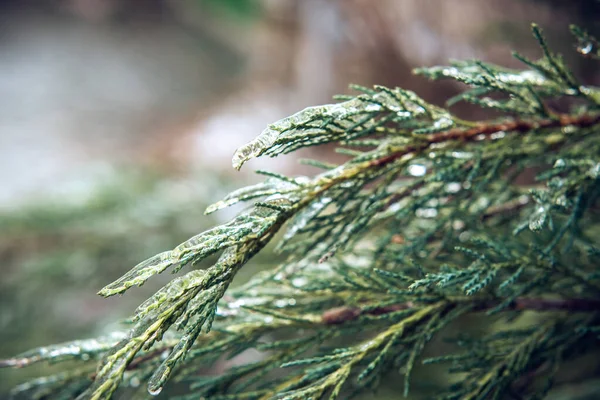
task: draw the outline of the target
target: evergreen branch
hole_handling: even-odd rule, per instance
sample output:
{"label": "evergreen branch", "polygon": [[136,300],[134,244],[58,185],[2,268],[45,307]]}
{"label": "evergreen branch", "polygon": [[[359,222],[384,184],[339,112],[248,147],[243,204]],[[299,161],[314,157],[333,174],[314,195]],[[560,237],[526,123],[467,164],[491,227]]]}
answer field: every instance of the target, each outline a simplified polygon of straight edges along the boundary
{"label": "evergreen branch", "polygon": [[[569,299],[551,299],[537,298],[517,297],[510,302],[504,311],[527,311],[550,312],[564,311],[575,312],[600,312],[600,300],[579,298]],[[417,306],[411,301],[396,304],[370,309],[362,309],[358,307],[340,306],[324,311],[322,315],[322,320],[325,325],[336,325],[341,324],[359,319],[362,315],[381,315],[398,311],[411,309]],[[468,298],[457,301],[450,298],[448,302],[456,305],[464,303],[468,303],[472,305],[472,312],[481,312],[496,308],[502,301],[483,298],[479,299]]]}
{"label": "evergreen branch", "polygon": [[[505,117],[484,121],[466,121],[404,89],[354,87],[362,94],[340,98],[341,103],[310,107],[273,124],[235,153],[232,162],[236,170],[252,158],[263,155],[276,156],[309,146],[338,142],[348,159],[339,165],[308,161],[324,171],[312,177],[293,178],[260,170],[265,182],[237,190],[206,209],[208,214],[243,201],[254,201],[252,207],[227,223],[197,235],[173,249],[146,260],[100,291],[103,296],[120,294],[171,268],[174,273],[220,252],[218,260],[209,268],[192,270],[173,279],[137,308],[129,333],[120,338],[79,341],[37,349],[0,362],[0,367],[21,367],[40,361],[82,361],[102,357],[90,385],[87,366],[23,386],[19,392],[41,397],[64,393],[82,399],[109,399],[120,387],[136,390],[140,381],[147,381],[150,394],[158,394],[169,381],[192,381],[186,398],[239,399],[333,399],[377,387],[385,371],[402,366],[406,395],[414,366],[432,338],[463,314],[475,314],[478,321],[517,318],[531,310],[544,322],[526,320],[517,328],[508,322],[509,329],[457,340],[468,351],[429,359],[426,363],[452,361],[450,372],[463,373],[463,380],[449,388],[447,399],[491,399],[546,378],[542,392],[547,391],[561,359],[594,348],[600,310],[597,229],[600,223],[596,207],[600,196],[599,89],[578,83],[559,56],[552,52],[538,27],[533,33],[542,48],[543,58],[535,62],[515,54],[530,70],[517,71],[478,61],[455,62],[449,67],[432,67],[416,71],[431,78],[452,78],[472,87],[448,103],[462,100],[501,111]],[[237,289],[229,287],[239,270],[286,227],[276,250],[290,253],[286,262],[271,271],[265,271]],[[218,376],[203,377],[198,371],[225,356],[234,357],[251,348],[262,352],[257,361],[227,369]],[[551,108],[549,101],[573,96],[581,103],[562,114]],[[517,183],[517,176],[533,169],[540,170],[531,189]],[[581,30],[573,30],[580,40],[593,40]]]}
{"label": "evergreen branch", "polygon": [[4,368],[8,367],[19,368],[25,367],[42,361],[50,361],[54,363],[77,359],[85,361],[105,352],[114,346],[117,342],[125,337],[125,334],[121,332],[115,332],[110,336],[84,340],[80,340],[43,347],[38,348],[32,351],[25,352],[9,359],[0,360],[0,368]]}

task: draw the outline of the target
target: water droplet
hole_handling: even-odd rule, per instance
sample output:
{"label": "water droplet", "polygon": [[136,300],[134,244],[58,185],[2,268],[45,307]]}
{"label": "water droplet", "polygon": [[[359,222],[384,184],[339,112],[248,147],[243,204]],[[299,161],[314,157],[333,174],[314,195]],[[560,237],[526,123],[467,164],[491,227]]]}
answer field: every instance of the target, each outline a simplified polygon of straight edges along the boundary
{"label": "water droplet", "polygon": [[417,164],[412,164],[408,166],[408,173],[413,176],[422,176],[426,174],[427,170],[426,166],[425,165]]}
{"label": "water droplet", "polygon": [[130,379],[129,384],[132,387],[138,387],[140,384],[140,379],[137,377],[135,376]]}
{"label": "water droplet", "polygon": [[264,318],[264,322],[267,324],[269,324],[273,322],[274,318],[272,316],[268,316]]}
{"label": "water droplet", "polygon": [[148,393],[153,396],[155,396],[159,395],[162,390],[162,387],[159,387],[155,388],[149,387],[148,389]]}

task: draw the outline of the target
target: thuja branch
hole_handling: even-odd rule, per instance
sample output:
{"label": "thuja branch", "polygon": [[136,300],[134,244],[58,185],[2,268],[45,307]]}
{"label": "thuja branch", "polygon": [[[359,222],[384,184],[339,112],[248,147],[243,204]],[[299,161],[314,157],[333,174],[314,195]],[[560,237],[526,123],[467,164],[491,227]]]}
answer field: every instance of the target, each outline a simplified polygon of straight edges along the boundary
{"label": "thuja branch", "polygon": [[[552,299],[520,297],[515,299],[506,305],[502,310],[509,311],[527,311],[550,312],[565,311],[577,313],[580,312],[600,312],[600,300],[579,298],[571,299]],[[356,320],[364,315],[382,315],[398,311],[411,309],[418,306],[414,302],[410,301],[401,303],[381,307],[361,309],[360,307],[343,306],[332,308],[323,312],[322,317],[323,323],[327,325],[334,325]],[[470,304],[472,307],[471,312],[477,312],[486,311],[497,307],[503,303],[503,301],[487,299],[464,298],[460,300],[449,299],[447,302],[449,306],[461,304]]]}
{"label": "thuja branch", "polygon": [[[511,382],[546,363],[555,367],[563,357],[590,347],[588,339],[597,334],[600,302],[597,297],[599,249],[597,203],[600,198],[600,142],[598,138],[600,89],[578,83],[559,56],[551,52],[538,27],[533,31],[542,48],[543,59],[534,62],[518,55],[528,70],[512,70],[478,61],[455,62],[449,67],[432,67],[416,71],[433,79],[450,78],[466,84],[470,88],[448,102],[465,101],[501,112],[504,118],[478,122],[466,121],[404,89],[355,87],[361,94],[340,97],[338,103],[307,108],[268,126],[258,137],[237,150],[231,162],[236,170],[253,157],[281,155],[309,146],[338,142],[348,159],[339,166],[312,160],[310,164],[325,171],[311,177],[288,177],[265,171],[266,181],[235,191],[207,209],[208,214],[241,202],[255,203],[229,222],[198,234],[174,248],[146,260],[99,292],[105,297],[120,294],[170,269],[174,273],[219,253],[219,258],[210,268],[193,270],[172,280],[137,309],[128,333],[99,340],[79,341],[37,349],[0,363],[0,367],[18,367],[41,361],[81,361],[102,357],[92,383],[80,379],[82,371],[26,385],[19,390],[30,397],[54,395],[63,398],[107,399],[120,387],[138,390],[130,381],[147,381],[150,394],[157,394],[172,376],[192,381],[189,398],[276,399],[337,398],[352,384],[354,392],[375,388],[386,371],[403,368],[406,394],[410,375],[430,339],[463,314],[487,312],[498,319],[524,311],[544,313],[545,325],[516,328],[468,340],[467,353],[443,355],[437,361],[450,361],[466,380],[449,388],[448,399],[478,399],[501,395]],[[228,288],[239,270],[282,232],[276,251],[290,254],[281,266],[264,272],[240,288]],[[198,376],[200,366],[211,365],[224,354],[235,355],[252,348],[267,352],[262,360],[232,368],[215,377]],[[515,183],[520,172],[540,170],[535,187],[525,188]],[[560,114],[549,108],[550,101],[577,97],[577,106]],[[53,390],[63,384],[68,395]],[[577,30],[580,41],[590,37]]]}

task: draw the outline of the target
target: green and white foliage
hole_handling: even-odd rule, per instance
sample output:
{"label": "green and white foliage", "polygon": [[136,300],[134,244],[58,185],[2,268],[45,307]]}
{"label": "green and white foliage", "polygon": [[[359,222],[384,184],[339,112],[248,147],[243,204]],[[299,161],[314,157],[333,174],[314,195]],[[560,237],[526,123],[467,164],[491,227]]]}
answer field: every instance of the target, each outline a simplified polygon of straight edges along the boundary
{"label": "green and white foliage", "polygon": [[[524,65],[519,71],[477,61],[459,61],[445,67],[419,68],[416,73],[432,79],[453,79],[469,86],[464,92],[448,101],[448,107],[461,100],[499,112],[500,118],[472,122],[457,117],[447,109],[430,104],[412,92],[398,88],[353,86],[360,94],[340,97],[338,103],[309,108],[274,123],[233,155],[235,169],[256,156],[277,156],[310,146],[336,142],[347,160],[337,166],[313,160],[305,161],[323,171],[311,177],[288,177],[266,172],[265,182],[236,191],[206,210],[211,213],[239,202],[253,202],[248,209],[228,223],[199,234],[173,249],[148,259],[99,292],[103,297],[120,294],[167,270],[180,274],[140,306],[122,333],[94,340],[80,341],[33,350],[3,362],[5,366],[23,366],[40,361],[65,362],[65,372],[21,385],[12,392],[16,398],[108,399],[121,390],[129,398],[145,398],[173,385],[180,399],[297,399],[348,398],[377,388],[386,374],[401,374],[407,395],[413,368],[424,364],[445,363],[456,376],[428,398],[461,399],[500,399],[509,391],[524,399],[541,398],[550,388],[560,365],[584,352],[599,351],[600,310],[600,240],[600,89],[579,82],[568,69],[564,60],[550,50],[539,28],[533,27],[534,36],[541,45],[542,58],[536,61],[514,54]],[[277,243],[275,251],[288,255],[287,261],[272,271],[263,272],[241,287],[228,288],[237,272],[272,240]],[[459,333],[450,352],[422,358],[431,341],[468,317],[489,328]],[[260,357],[214,376],[198,373],[225,357],[232,358],[249,349],[259,350]],[[583,30],[573,28],[581,54],[597,59],[597,41]],[[198,262],[219,253],[218,260],[208,269],[193,269]],[[517,177],[537,171],[535,182],[517,184]],[[557,100],[569,106],[568,113],[554,108]]]}

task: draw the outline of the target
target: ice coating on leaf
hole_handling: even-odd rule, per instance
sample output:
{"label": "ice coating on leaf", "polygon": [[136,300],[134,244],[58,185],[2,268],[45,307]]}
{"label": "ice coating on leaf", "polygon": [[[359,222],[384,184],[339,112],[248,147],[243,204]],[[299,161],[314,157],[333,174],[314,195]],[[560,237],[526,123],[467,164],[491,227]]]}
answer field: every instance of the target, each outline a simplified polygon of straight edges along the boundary
{"label": "ice coating on leaf", "polygon": [[227,195],[224,199],[211,205],[206,209],[205,214],[210,214],[214,212],[230,206],[239,202],[259,197],[271,195],[284,192],[295,189],[299,186],[293,184],[293,183],[274,178],[270,178],[261,183],[236,190]]}
{"label": "ice coating on leaf", "polygon": [[285,136],[286,132],[291,131],[308,123],[322,119],[330,119],[337,120],[344,119],[362,112],[366,112],[366,107],[374,105],[366,103],[360,99],[356,98],[340,103],[323,105],[319,106],[309,107],[289,117],[280,120],[268,126],[259,136],[236,151],[232,159],[232,164],[235,169],[239,170],[246,161],[264,154],[268,150],[281,138]]}
{"label": "ice coating on leaf", "polygon": [[[84,398],[101,399],[106,398],[116,390],[125,370],[135,355],[143,349],[147,350],[158,341],[162,340],[164,334],[178,319],[185,318],[186,322],[194,315],[198,315],[194,326],[185,333],[176,343],[176,347],[188,343],[183,354],[184,355],[204,326],[208,330],[212,322],[217,301],[221,298],[234,273],[233,270],[246,261],[233,248],[229,248],[224,251],[216,265],[207,270],[195,270],[173,281],[138,308],[134,326],[130,331],[126,339],[116,344],[105,357],[98,371],[96,379]],[[151,385],[150,390],[158,392],[163,385]],[[198,296],[202,298],[198,301],[194,302]],[[187,325],[180,322],[179,327]]]}
{"label": "ice coating on leaf", "polygon": [[543,228],[547,221],[548,217],[548,212],[543,205],[539,205],[530,217],[529,223],[528,225],[530,230],[534,232],[538,232]]}
{"label": "ice coating on leaf", "polygon": [[256,207],[254,210],[241,214],[228,223],[208,230],[195,236],[184,242],[172,250],[161,253],[139,264],[116,281],[108,285],[98,293],[106,297],[121,293],[133,286],[139,286],[145,283],[151,276],[162,273],[171,266],[175,266],[174,272],[192,260],[198,261],[220,250],[252,240],[270,227],[277,220],[273,210],[264,211]]}
{"label": "ice coating on leaf", "polygon": [[452,117],[448,114],[440,114],[434,121],[432,125],[426,128],[419,129],[415,129],[412,133],[419,134],[428,134],[442,131],[451,128],[454,124]]}
{"label": "ice coating on leaf", "polygon": [[149,386],[148,391],[148,393],[153,396],[157,396],[161,393],[162,389],[162,387],[159,387],[151,389]]}
{"label": "ice coating on leaf", "polygon": [[149,381],[148,388],[149,393],[159,392],[166,383],[173,371],[173,369],[180,360],[184,358],[200,333],[200,328],[198,327],[187,333],[186,333],[176,345],[152,376]]}
{"label": "ice coating on leaf", "polygon": [[206,280],[207,271],[203,270],[194,270],[181,277],[174,279],[162,288],[151,297],[141,304],[136,311],[135,316],[135,320],[137,321],[146,316],[156,309],[167,300],[180,298],[186,290],[203,285]]}
{"label": "ice coating on leaf", "polygon": [[78,381],[80,387],[81,387],[87,384],[87,377],[80,371],[75,372],[63,372],[52,375],[34,379],[19,385],[10,391],[10,398],[27,399],[35,399],[48,398],[56,393],[55,390],[61,391],[60,395],[63,395],[60,399],[65,399],[65,398],[61,390],[63,387],[72,385],[72,381],[74,380]]}
{"label": "ice coating on leaf", "polygon": [[[417,70],[417,73],[423,74],[435,79],[442,77],[452,78],[461,81],[476,81],[482,83],[483,81],[482,75],[488,74],[488,71],[479,64],[465,63],[454,63],[454,65],[446,67],[439,66],[435,67],[421,68]],[[494,71],[494,78],[504,83],[519,86],[541,86],[546,84],[547,80],[540,72],[532,70],[526,70],[522,71],[516,70],[503,70],[501,71]]]}
{"label": "ice coating on leaf", "polygon": [[289,117],[280,120],[268,126],[259,136],[236,151],[232,159],[232,164],[234,168],[239,170],[246,161],[264,154],[272,156],[293,151],[303,147],[322,144],[351,138],[355,139],[361,136],[370,134],[379,126],[391,120],[404,121],[426,114],[428,109],[433,108],[413,92],[397,88],[391,89],[377,85],[374,90],[344,102],[307,108]]}
{"label": "ice coating on leaf", "polygon": [[317,215],[329,204],[333,201],[328,197],[323,197],[314,201],[294,217],[289,227],[285,233],[277,249],[281,250],[285,245],[291,239],[301,230]]}
{"label": "ice coating on leaf", "polygon": [[118,280],[103,288],[99,293],[101,296],[108,297],[120,293],[128,289],[129,287],[142,284],[153,275],[161,273],[173,264],[173,254],[171,250],[158,254],[138,264]]}
{"label": "ice coating on leaf", "polygon": [[0,367],[24,367],[31,364],[43,361],[58,362],[74,359],[79,359],[86,360],[98,354],[108,350],[127,335],[123,332],[114,332],[113,334],[104,337],[66,342],[50,346],[36,348],[20,354],[13,358],[0,361]]}

